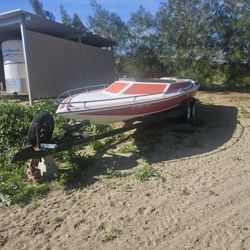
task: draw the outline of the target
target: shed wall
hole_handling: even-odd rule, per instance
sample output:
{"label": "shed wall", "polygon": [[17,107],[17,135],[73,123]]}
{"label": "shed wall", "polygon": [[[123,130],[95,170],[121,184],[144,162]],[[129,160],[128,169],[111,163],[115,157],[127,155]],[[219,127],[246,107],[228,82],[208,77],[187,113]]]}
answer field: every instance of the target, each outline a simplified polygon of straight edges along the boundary
{"label": "shed wall", "polygon": [[54,97],[66,90],[80,87],[86,85],[94,84],[111,83],[114,79],[114,60],[113,53],[110,51],[58,38],[30,31],[27,31],[28,49],[28,58],[30,65],[30,77],[32,96],[35,97]]}

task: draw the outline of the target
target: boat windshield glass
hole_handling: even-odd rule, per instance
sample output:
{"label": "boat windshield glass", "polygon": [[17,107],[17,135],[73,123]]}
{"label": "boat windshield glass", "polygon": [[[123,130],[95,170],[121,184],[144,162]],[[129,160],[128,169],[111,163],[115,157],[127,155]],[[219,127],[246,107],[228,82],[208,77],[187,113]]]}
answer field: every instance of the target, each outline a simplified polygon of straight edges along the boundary
{"label": "boat windshield glass", "polygon": [[191,83],[186,81],[184,82],[182,82],[172,83],[168,89],[168,92],[171,92],[181,88],[185,88],[189,86],[188,85]]}

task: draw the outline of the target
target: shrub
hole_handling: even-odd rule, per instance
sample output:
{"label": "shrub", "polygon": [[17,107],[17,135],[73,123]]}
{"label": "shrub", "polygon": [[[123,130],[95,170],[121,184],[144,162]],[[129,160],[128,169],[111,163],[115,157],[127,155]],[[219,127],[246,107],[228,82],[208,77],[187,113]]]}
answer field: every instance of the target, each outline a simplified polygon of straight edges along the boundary
{"label": "shrub", "polygon": [[[17,202],[22,202],[25,198],[39,195],[48,189],[48,184],[44,184],[39,186],[34,186],[28,183],[25,175],[26,163],[11,163],[9,154],[21,146],[27,144],[27,134],[28,128],[35,114],[42,111],[47,111],[54,115],[55,115],[56,106],[53,101],[49,100],[38,102],[33,106],[28,106],[12,103],[8,103],[0,104],[0,201],[7,206]],[[63,122],[62,118],[55,118],[57,122],[55,132],[58,133]]]}
{"label": "shrub", "polygon": [[149,177],[151,177],[155,176],[152,168],[148,163],[145,163],[145,164],[136,170],[135,175],[136,179],[142,182],[147,181],[151,178]]}
{"label": "shrub", "polygon": [[10,103],[4,104],[0,104],[0,149],[14,148],[27,143],[27,134],[29,126],[34,116],[38,113],[42,111],[47,111],[51,113],[55,118],[57,125],[54,132],[59,133],[60,127],[64,121],[60,118],[55,117],[55,113],[56,107],[55,103],[51,100],[46,100],[36,104],[33,106],[27,106],[18,104]]}

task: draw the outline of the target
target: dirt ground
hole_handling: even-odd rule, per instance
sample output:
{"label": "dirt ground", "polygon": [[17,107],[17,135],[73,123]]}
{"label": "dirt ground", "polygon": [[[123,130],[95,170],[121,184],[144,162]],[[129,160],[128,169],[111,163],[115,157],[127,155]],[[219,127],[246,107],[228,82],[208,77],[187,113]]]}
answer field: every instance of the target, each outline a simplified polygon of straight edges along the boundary
{"label": "dirt ground", "polygon": [[[6,208],[0,205],[0,249],[123,249],[246,249],[250,249],[250,94],[234,93],[215,93],[201,92],[197,95],[200,102],[195,129],[171,121],[157,125],[154,129],[156,134],[160,134],[161,139],[157,139],[152,150],[144,156],[154,169],[155,176],[144,182],[135,179],[135,170],[140,167],[141,160],[133,154],[119,154],[113,153],[96,156],[95,164],[89,170],[85,177],[87,185],[81,188],[69,188],[65,190],[57,186],[45,196],[32,202],[23,208],[17,205],[10,208]],[[105,174],[108,166],[113,166],[124,174],[119,178],[106,178]]]}

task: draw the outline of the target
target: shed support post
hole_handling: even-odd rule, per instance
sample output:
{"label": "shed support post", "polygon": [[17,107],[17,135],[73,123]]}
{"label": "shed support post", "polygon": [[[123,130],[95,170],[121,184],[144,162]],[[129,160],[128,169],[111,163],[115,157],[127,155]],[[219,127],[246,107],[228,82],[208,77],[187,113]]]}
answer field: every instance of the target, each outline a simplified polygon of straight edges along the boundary
{"label": "shed support post", "polygon": [[28,93],[29,97],[29,102],[31,106],[33,104],[32,89],[30,78],[30,67],[29,63],[28,48],[28,42],[26,29],[25,24],[25,19],[23,15],[21,15],[20,26],[22,41],[23,50],[24,54],[25,67],[27,80]]}

